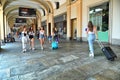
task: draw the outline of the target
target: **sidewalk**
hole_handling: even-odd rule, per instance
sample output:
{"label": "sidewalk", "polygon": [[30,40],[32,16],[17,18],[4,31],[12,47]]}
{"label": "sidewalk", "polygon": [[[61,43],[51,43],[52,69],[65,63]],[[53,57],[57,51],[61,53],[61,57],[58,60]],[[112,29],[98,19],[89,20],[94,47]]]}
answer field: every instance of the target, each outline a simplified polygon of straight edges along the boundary
{"label": "sidewalk", "polygon": [[0,80],[120,80],[120,47],[118,46],[111,46],[111,47],[117,55],[118,57],[114,62],[108,61],[103,54],[97,44],[95,44],[95,58],[90,58],[88,54],[88,44],[85,42],[81,42],[83,43],[73,41],[67,42],[68,41],[60,42],[59,44],[60,48],[56,50],[52,50],[50,46],[52,46],[47,42],[45,43],[44,50],[42,50],[40,49],[40,45],[38,40],[36,40],[35,43],[36,50],[34,51],[29,50],[25,53],[22,53],[21,46],[21,42],[19,41],[12,43],[7,43],[4,47],[3,45],[2,50],[0,54]]}

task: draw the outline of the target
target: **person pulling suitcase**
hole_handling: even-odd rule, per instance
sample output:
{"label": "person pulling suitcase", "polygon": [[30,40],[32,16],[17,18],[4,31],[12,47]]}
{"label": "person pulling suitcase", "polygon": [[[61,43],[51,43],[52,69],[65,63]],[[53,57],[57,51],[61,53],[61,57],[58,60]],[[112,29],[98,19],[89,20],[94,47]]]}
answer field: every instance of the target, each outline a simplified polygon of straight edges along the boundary
{"label": "person pulling suitcase", "polygon": [[88,40],[89,49],[90,53],[89,51],[89,57],[94,57],[94,47],[93,47],[95,39],[97,39],[97,32],[95,31],[97,31],[95,26],[93,25],[91,21],[89,21],[88,24],[88,26],[85,30],[87,34]]}

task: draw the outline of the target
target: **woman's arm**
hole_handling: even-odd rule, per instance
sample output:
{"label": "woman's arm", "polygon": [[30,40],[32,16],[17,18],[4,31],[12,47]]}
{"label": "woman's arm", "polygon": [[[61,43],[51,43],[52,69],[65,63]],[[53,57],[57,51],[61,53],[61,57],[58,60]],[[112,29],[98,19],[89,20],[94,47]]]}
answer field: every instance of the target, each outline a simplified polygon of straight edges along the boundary
{"label": "woman's arm", "polygon": [[89,31],[89,29],[88,28],[85,29],[86,33],[87,35]]}

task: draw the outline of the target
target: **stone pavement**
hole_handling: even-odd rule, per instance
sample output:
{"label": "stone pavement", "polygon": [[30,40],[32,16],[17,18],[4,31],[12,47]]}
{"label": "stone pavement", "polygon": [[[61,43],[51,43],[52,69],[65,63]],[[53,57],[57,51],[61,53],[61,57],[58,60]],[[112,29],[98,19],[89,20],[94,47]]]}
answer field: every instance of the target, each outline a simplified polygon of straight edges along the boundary
{"label": "stone pavement", "polygon": [[69,42],[65,41],[61,41],[59,44],[59,49],[55,50],[51,50],[50,43],[49,45],[46,41],[44,50],[42,50],[40,49],[40,45],[38,40],[36,40],[35,46],[36,50],[33,51],[29,50],[25,53],[22,53],[21,46],[21,42],[18,41],[14,43],[8,43],[4,46],[2,46],[2,49],[0,53],[0,80],[120,80],[120,46],[111,46],[111,47],[117,55],[119,57],[114,61],[112,62],[107,60],[101,51],[98,45],[96,43],[95,46],[95,58],[90,58],[88,55],[88,44],[85,42],[80,43],[80,42],[71,41]]}

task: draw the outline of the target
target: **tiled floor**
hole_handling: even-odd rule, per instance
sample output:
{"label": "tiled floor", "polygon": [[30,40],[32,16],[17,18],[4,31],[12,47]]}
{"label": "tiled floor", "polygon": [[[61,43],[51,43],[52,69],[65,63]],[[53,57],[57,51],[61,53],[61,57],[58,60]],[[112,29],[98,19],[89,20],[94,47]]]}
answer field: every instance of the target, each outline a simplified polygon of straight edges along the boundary
{"label": "tiled floor", "polygon": [[88,55],[88,44],[85,42],[79,43],[81,42],[69,41],[71,42],[65,41],[61,41],[59,44],[59,49],[55,50],[53,50],[52,51],[51,46],[47,41],[44,46],[44,50],[42,50],[40,49],[40,45],[38,40],[35,41],[35,46],[36,50],[33,51],[29,50],[25,53],[22,53],[21,44],[21,42],[17,41],[13,43],[8,43],[4,46],[2,46],[2,49],[0,53],[0,80],[120,80],[120,47],[118,46],[111,46],[111,47],[117,55],[119,57],[114,61],[112,62],[107,60],[101,51],[98,45],[96,43],[95,46],[95,58],[90,58]]}

